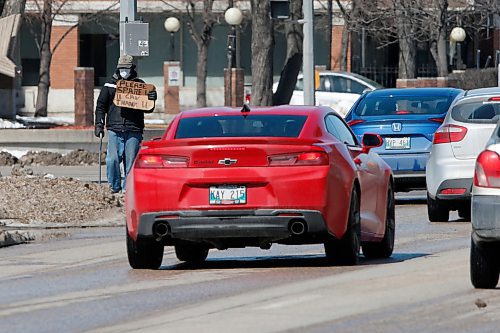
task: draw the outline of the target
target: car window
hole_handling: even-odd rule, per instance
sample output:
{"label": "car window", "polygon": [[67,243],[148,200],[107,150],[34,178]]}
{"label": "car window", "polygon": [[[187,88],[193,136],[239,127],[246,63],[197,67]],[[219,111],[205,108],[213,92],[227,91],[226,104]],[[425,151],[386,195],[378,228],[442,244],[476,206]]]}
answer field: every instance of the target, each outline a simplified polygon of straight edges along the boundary
{"label": "car window", "polygon": [[346,78],[339,76],[333,76],[331,77],[332,83],[332,91],[335,92],[340,93],[344,93],[348,92],[348,83]]}
{"label": "car window", "polygon": [[357,140],[352,132],[342,119],[341,119],[335,115],[328,115],[326,118],[326,125],[328,132],[335,136],[340,141],[349,145],[358,145]]}
{"label": "car window", "polygon": [[441,114],[446,113],[452,101],[452,98],[448,96],[403,96],[387,97],[370,98],[365,98],[358,104],[355,110],[355,113],[360,116],[401,115],[416,114]]}
{"label": "car window", "polygon": [[354,80],[349,79],[348,82],[350,89],[348,89],[350,93],[363,94],[363,92],[366,90],[364,89],[370,88],[369,87],[358,82]]}
{"label": "car window", "polygon": [[179,122],[175,137],[177,139],[209,137],[298,137],[308,116],[296,115],[251,115],[244,117],[239,115],[235,116],[210,116],[204,117],[182,118]]}
{"label": "car window", "polygon": [[323,75],[321,75],[320,78],[320,84],[317,90],[318,91],[332,92],[333,90],[333,84],[331,78],[331,76]]}
{"label": "car window", "polygon": [[458,121],[469,123],[497,123],[500,118],[500,103],[494,103],[479,101],[468,103],[463,103],[455,105],[452,110],[451,113],[452,118]]}

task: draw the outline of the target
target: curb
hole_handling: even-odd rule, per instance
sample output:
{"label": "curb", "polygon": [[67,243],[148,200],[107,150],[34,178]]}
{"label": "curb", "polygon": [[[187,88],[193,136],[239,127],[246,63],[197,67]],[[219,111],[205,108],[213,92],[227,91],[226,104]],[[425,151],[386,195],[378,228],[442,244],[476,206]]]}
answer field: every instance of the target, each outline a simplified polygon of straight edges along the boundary
{"label": "curb", "polygon": [[1,231],[0,229],[0,248],[29,242],[35,240],[35,235],[33,232],[25,231]]}

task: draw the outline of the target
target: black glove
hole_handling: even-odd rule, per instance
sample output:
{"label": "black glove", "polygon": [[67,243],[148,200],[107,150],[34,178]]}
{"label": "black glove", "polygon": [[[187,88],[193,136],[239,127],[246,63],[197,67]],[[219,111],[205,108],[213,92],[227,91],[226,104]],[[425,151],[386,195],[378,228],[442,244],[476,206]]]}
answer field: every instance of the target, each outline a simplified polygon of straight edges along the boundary
{"label": "black glove", "polygon": [[157,99],[157,92],[154,90],[148,93],[148,100],[152,100],[156,101]]}
{"label": "black glove", "polygon": [[104,137],[104,130],[102,125],[96,125],[95,128],[95,136],[101,138],[99,137]]}

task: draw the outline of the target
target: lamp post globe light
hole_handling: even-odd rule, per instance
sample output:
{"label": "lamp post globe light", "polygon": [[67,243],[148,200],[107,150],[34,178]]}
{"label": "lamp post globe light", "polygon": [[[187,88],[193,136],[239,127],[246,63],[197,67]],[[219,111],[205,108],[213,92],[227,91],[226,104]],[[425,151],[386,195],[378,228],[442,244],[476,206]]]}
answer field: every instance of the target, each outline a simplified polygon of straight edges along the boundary
{"label": "lamp post globe light", "polygon": [[169,17],[165,20],[164,25],[164,27],[167,32],[170,32],[170,61],[173,61],[175,57],[175,35],[174,37],[175,32],[179,31],[180,27],[180,21],[175,17]]}
{"label": "lamp post globe light", "polygon": [[463,42],[464,41],[466,37],[466,33],[464,29],[460,27],[454,27],[451,31],[450,36],[450,40],[454,42],[456,42],[457,48],[457,63],[456,65],[457,69],[461,70],[463,66],[462,62],[461,53],[461,42]]}
{"label": "lamp post globe light", "polygon": [[227,9],[224,15],[225,20],[231,27],[230,33],[228,35],[227,45],[228,51],[228,81],[227,79],[228,86],[226,102],[226,105],[232,106],[232,71],[234,55],[236,50],[236,27],[240,25],[243,19],[243,15],[240,9],[233,7]]}

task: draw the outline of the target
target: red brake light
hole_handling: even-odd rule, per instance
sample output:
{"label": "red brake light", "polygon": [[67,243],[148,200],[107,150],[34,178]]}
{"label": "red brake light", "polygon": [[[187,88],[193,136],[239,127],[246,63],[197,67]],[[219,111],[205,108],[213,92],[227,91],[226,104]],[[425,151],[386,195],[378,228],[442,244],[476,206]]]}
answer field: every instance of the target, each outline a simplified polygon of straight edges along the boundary
{"label": "red brake light", "polygon": [[494,96],[496,97],[492,97],[488,99],[488,101],[492,101],[493,103],[493,101],[500,102],[500,96]]}
{"label": "red brake light", "polygon": [[449,143],[454,142],[458,142],[462,140],[465,136],[467,132],[467,128],[462,126],[454,125],[450,124],[442,126],[435,132],[433,140],[433,144]]}
{"label": "red brake light", "polygon": [[498,153],[488,150],[484,150],[478,157],[476,161],[475,171],[474,178],[474,185],[476,186],[485,187],[500,188],[500,157]]}
{"label": "red brake light", "polygon": [[360,119],[356,119],[352,120],[346,123],[351,127],[358,124],[366,122],[364,120]]}
{"label": "red brake light", "polygon": [[460,195],[465,193],[466,191],[466,189],[464,188],[445,188],[440,191],[440,194],[447,195]]}
{"label": "red brake light", "polygon": [[445,118],[430,118],[427,120],[438,123],[443,123],[444,119]]}
{"label": "red brake light", "polygon": [[297,153],[277,155],[268,156],[269,166],[294,166],[317,165],[328,165],[329,161],[328,156],[325,152],[303,152],[301,153]]}
{"label": "red brake light", "polygon": [[138,168],[182,168],[188,166],[188,157],[175,156],[155,155],[139,155],[136,161],[135,167]]}

